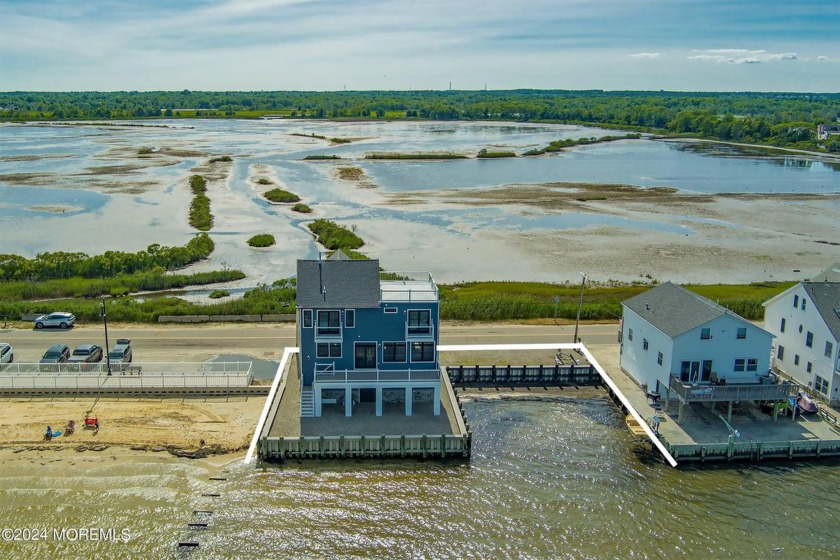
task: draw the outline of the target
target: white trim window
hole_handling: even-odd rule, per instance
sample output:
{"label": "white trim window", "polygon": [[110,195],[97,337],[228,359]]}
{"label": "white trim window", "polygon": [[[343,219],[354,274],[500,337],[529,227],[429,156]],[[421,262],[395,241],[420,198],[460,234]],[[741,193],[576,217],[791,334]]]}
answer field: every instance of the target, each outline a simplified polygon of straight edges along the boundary
{"label": "white trim window", "polygon": [[316,358],[341,358],[342,354],[342,343],[316,343]]}
{"label": "white trim window", "polygon": [[746,360],[743,358],[736,358],[734,364],[734,368],[732,369],[736,372],[744,372],[745,370]]}
{"label": "white trim window", "polygon": [[424,337],[433,335],[433,329],[431,319],[431,310],[427,309],[416,309],[407,311],[407,337]]}
{"label": "white trim window", "polygon": [[355,328],[355,309],[345,309],[345,328]]}
{"label": "white trim window", "polygon": [[302,309],[302,328],[313,328],[313,309]]}
{"label": "white trim window", "polygon": [[317,315],[316,336],[321,337],[327,337],[331,338],[336,337],[341,337],[341,328],[340,311],[336,310],[318,310]]}
{"label": "white trim window", "polygon": [[435,362],[435,346],[434,342],[411,342],[411,362]]}
{"label": "white trim window", "polygon": [[382,351],[382,363],[404,363],[407,361],[406,348],[406,342],[383,342]]}
{"label": "white trim window", "polygon": [[746,339],[747,337],[747,328],[745,327],[738,327],[736,333],[736,338],[739,339]]}

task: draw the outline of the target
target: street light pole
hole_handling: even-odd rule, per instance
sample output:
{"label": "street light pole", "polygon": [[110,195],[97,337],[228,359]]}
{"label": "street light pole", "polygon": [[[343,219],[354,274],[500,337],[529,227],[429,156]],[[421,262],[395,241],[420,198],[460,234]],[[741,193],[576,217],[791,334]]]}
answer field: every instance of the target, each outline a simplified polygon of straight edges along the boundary
{"label": "street light pole", "polygon": [[582,301],[584,289],[585,282],[587,278],[584,273],[580,272],[582,276],[582,280],[580,289],[579,302],[577,313],[575,328],[574,334],[573,343],[578,343],[578,331],[582,305]]}
{"label": "street light pole", "polygon": [[101,301],[101,315],[103,319],[104,324],[105,336],[105,347],[106,357],[107,371],[109,376],[113,375],[112,374],[110,359],[109,342],[108,333],[107,318],[105,298],[103,297]]}

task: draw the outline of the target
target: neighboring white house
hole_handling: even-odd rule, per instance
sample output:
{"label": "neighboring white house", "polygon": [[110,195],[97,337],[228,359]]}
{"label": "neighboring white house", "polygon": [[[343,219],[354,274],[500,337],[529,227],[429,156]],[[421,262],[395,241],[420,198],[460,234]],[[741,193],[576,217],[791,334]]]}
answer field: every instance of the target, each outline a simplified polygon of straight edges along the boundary
{"label": "neighboring white house", "polygon": [[773,332],[777,340],[774,361],[775,368],[830,400],[832,405],[840,403],[840,282],[800,282],[777,296],[765,302],[765,328]]}
{"label": "neighboring white house", "polygon": [[773,336],[744,318],[703,297],[672,283],[668,282],[624,301],[621,334],[620,367],[639,384],[650,390],[664,391],[669,385],[670,375],[687,384],[755,384],[768,381]]}

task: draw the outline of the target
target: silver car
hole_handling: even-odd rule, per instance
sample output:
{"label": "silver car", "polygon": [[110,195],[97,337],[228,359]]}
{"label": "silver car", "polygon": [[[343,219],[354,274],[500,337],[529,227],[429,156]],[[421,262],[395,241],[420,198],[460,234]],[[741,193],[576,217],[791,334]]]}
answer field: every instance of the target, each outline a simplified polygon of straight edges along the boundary
{"label": "silver car", "polygon": [[47,327],[58,327],[62,329],[66,329],[75,325],[75,317],[73,314],[64,312],[55,312],[49,314],[40,316],[35,319],[35,329],[41,329]]}

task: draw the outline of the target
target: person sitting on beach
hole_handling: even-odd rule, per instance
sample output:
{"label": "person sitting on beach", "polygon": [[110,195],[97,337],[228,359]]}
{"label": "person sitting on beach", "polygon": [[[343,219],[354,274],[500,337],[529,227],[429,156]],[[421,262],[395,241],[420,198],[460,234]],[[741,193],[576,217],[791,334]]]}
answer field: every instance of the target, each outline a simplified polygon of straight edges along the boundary
{"label": "person sitting on beach", "polygon": [[97,418],[94,424],[95,429],[94,431],[94,435],[97,435],[100,427],[100,425],[99,423]]}
{"label": "person sitting on beach", "polygon": [[46,431],[44,438],[46,441],[50,441],[51,440],[53,435],[52,433],[51,426],[47,426]]}

